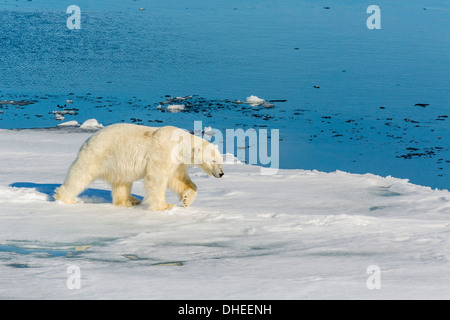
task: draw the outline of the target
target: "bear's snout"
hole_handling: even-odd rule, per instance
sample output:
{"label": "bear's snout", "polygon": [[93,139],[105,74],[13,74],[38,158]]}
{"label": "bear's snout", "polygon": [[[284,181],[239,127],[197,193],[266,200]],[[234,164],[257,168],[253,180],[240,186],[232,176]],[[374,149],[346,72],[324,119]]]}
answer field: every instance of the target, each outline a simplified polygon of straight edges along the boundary
{"label": "bear's snout", "polygon": [[212,174],[214,177],[219,178],[223,177],[224,173],[223,171],[218,172],[214,171],[213,170]]}

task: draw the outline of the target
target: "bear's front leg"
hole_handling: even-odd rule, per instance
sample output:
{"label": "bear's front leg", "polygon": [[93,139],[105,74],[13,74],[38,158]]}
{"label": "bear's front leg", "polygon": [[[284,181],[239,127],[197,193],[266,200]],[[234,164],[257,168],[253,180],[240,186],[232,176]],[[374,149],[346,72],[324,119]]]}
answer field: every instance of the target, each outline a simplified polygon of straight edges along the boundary
{"label": "bear's front leg", "polygon": [[150,210],[155,211],[160,211],[169,210],[176,206],[173,204],[168,204],[164,202],[165,203],[160,202],[156,203],[154,202],[152,203],[150,199],[149,208]]}
{"label": "bear's front leg", "polygon": [[194,201],[196,197],[197,193],[198,192],[192,189],[186,189],[186,190],[182,192],[180,196],[182,204],[186,207],[191,205]]}
{"label": "bear's front leg", "polygon": [[155,177],[147,176],[144,181],[145,185],[146,192],[146,196],[144,202],[148,205],[151,210],[156,211],[160,211],[169,210],[176,206],[173,204],[167,204],[165,198],[166,191],[168,182],[167,178],[163,179]]}
{"label": "bear's front leg", "polygon": [[197,193],[197,188],[190,178],[187,172],[187,166],[180,166],[174,173],[172,177],[169,180],[168,187],[176,193],[179,197],[184,207],[190,206],[194,201],[196,197]]}

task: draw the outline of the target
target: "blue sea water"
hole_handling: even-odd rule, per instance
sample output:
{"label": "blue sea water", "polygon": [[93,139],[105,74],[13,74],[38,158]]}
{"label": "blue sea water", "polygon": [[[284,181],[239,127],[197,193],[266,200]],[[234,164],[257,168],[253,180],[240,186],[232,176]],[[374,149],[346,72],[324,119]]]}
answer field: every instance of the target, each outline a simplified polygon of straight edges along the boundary
{"label": "blue sea water", "polygon": [[[450,112],[450,3],[443,1],[380,1],[373,3],[350,1],[241,0],[217,1],[196,0],[142,1],[108,1],[4,0],[0,5],[0,100],[29,101],[32,105],[0,104],[0,128],[51,128],[62,122],[55,119],[54,111],[72,110],[74,114],[66,114],[64,121],[95,118],[104,125],[119,122],[129,122],[147,125],[174,125],[193,130],[195,120],[223,131],[227,129],[278,129],[280,133],[279,151],[280,167],[390,175],[435,188],[450,188],[449,116]],[[175,114],[156,107],[167,98],[193,96],[178,103],[190,106]],[[365,21],[371,16],[366,11],[370,4],[379,5],[381,12],[381,29],[369,30]],[[77,4],[81,10],[81,29],[68,29],[66,8]],[[253,94],[275,105],[271,109],[234,103]]]}

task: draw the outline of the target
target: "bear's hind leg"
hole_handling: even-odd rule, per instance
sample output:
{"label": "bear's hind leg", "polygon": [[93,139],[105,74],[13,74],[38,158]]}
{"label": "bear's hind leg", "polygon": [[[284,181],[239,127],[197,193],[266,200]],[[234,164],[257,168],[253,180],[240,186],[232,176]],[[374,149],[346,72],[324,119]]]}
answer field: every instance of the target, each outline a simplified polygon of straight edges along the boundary
{"label": "bear's hind leg", "polygon": [[86,188],[94,179],[92,176],[86,173],[77,176],[77,172],[73,167],[69,172],[68,176],[65,181],[64,184],[57,188],[55,192],[54,198],[67,204],[73,204],[77,203],[76,198],[79,194],[85,190]]}
{"label": "bear's hind leg", "polygon": [[117,206],[124,207],[130,207],[138,205],[142,202],[141,201],[131,195],[132,183],[113,183],[112,186],[112,190],[113,204]]}
{"label": "bear's hind leg", "polygon": [[147,176],[144,181],[145,182],[146,196],[144,202],[149,205],[150,209],[157,211],[169,210],[176,206],[173,204],[167,204],[166,201],[165,196],[168,182],[166,178]]}

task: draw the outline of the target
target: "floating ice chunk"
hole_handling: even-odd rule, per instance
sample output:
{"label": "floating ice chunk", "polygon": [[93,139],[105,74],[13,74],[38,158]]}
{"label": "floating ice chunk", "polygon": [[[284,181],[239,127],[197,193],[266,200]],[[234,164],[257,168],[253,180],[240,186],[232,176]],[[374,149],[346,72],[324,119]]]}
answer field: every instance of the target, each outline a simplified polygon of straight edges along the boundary
{"label": "floating ice chunk", "polygon": [[0,105],[10,104],[13,105],[17,105],[22,106],[31,104],[34,103],[29,101],[23,100],[18,101],[10,100],[3,100],[5,101],[0,100]]}
{"label": "floating ice chunk", "polygon": [[65,118],[62,114],[58,113],[57,114],[56,112],[55,117],[54,119],[60,121],[66,120],[65,119]]}
{"label": "floating ice chunk", "polygon": [[247,97],[245,103],[250,104],[248,105],[255,106],[260,105],[265,103],[265,100],[253,95],[249,96],[251,97]]}
{"label": "floating ice chunk", "polygon": [[274,104],[270,103],[264,102],[262,106],[262,107],[267,108],[273,108],[274,106]]}
{"label": "floating ice chunk", "polygon": [[171,112],[178,112],[182,110],[184,110],[185,106],[186,105],[177,105],[173,104],[175,105],[169,105],[167,108],[168,111]]}
{"label": "floating ice chunk", "polygon": [[204,133],[204,135],[211,136],[212,136],[216,133],[215,132],[210,125],[209,127],[205,127],[203,131]]}
{"label": "floating ice chunk", "polygon": [[98,123],[99,122],[95,119],[88,119],[90,120],[86,120],[80,127],[82,129],[96,129],[103,128],[103,125]]}
{"label": "floating ice chunk", "polygon": [[205,127],[201,133],[199,134],[202,134],[204,139],[211,141],[212,137],[216,134],[215,128],[214,130],[210,125],[209,127]]}
{"label": "floating ice chunk", "polygon": [[78,122],[74,120],[75,121],[70,121],[64,122],[60,124],[56,125],[59,127],[75,127],[79,126],[79,123]]}
{"label": "floating ice chunk", "polygon": [[69,109],[67,110],[63,110],[53,111],[53,114],[58,115],[64,115],[68,114],[71,115],[75,115],[77,109]]}

